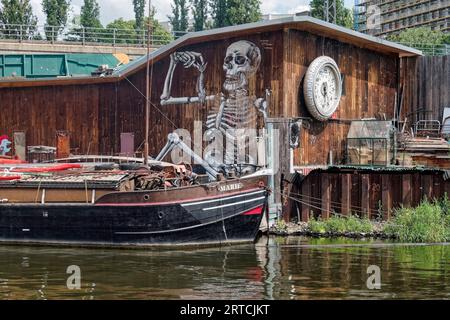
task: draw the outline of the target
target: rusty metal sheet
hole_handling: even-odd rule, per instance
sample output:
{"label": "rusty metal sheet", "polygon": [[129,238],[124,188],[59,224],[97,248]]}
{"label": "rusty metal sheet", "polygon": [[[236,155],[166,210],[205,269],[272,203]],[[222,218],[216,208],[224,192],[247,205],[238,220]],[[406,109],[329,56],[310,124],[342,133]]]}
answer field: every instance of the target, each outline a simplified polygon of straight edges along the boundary
{"label": "rusty metal sheet", "polygon": [[120,140],[121,144],[121,148],[120,155],[123,156],[130,157],[135,155],[134,144],[134,133],[121,133]]}
{"label": "rusty metal sheet", "polygon": [[56,158],[59,159],[64,158],[68,158],[70,155],[70,136],[68,132],[66,131],[58,131],[56,135],[57,137],[57,151]]}

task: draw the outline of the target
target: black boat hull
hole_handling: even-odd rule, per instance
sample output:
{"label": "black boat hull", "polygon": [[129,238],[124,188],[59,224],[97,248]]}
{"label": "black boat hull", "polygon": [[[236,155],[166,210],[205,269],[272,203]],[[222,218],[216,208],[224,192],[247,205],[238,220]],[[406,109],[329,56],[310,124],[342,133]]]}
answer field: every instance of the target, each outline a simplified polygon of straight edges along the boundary
{"label": "black boat hull", "polygon": [[18,204],[0,204],[0,242],[36,244],[46,244],[88,246],[166,246],[220,244],[239,242],[250,242],[256,239],[264,212],[266,208],[267,194],[266,190],[259,190],[198,201],[184,201],[176,203],[142,204],[130,204],[122,203],[73,205],[61,204],[40,205]]}

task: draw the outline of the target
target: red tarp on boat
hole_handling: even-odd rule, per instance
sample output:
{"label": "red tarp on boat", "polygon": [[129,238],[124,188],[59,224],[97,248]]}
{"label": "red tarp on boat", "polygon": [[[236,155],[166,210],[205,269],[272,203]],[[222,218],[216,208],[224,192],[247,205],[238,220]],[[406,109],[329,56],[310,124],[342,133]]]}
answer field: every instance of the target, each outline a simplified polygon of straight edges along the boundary
{"label": "red tarp on boat", "polygon": [[26,162],[21,160],[9,159],[4,159],[0,158],[0,165],[4,165],[17,164],[25,164]]}
{"label": "red tarp on boat", "polygon": [[0,181],[5,181],[20,180],[21,178],[21,176],[0,176]]}
{"label": "red tarp on boat", "polygon": [[72,169],[80,169],[83,167],[79,164],[61,164],[59,165],[52,166],[46,167],[33,167],[15,168],[11,170],[11,172],[22,173],[36,173],[55,172],[64,171]]}

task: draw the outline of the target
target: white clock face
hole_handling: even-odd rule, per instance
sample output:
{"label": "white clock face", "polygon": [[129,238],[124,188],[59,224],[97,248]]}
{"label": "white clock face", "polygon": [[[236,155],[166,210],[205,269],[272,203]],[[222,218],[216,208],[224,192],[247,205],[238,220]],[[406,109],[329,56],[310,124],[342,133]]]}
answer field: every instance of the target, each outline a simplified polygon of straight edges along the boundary
{"label": "white clock face", "polygon": [[325,64],[319,71],[314,82],[314,98],[316,106],[320,107],[326,114],[332,113],[335,109],[338,102],[339,95],[338,91],[339,81],[333,69],[329,66]]}
{"label": "white clock face", "polygon": [[304,85],[304,93],[306,106],[313,118],[320,121],[325,121],[332,117],[338,108],[342,93],[341,73],[335,61],[330,57],[322,56],[315,59],[311,64],[305,76]]}

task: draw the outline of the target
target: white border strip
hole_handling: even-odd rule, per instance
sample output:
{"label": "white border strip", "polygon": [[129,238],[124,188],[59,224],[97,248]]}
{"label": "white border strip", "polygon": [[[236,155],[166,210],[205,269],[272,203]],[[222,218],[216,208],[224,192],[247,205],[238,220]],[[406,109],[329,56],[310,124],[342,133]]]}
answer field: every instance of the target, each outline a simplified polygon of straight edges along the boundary
{"label": "white border strip", "polygon": [[204,211],[208,211],[218,209],[229,207],[237,205],[242,204],[253,202],[265,199],[267,197],[258,197],[260,198],[250,199],[252,200],[247,200],[239,202],[228,204],[223,205],[214,207],[206,208],[201,209]]}
{"label": "white border strip", "polygon": [[225,201],[238,198],[260,194],[260,193],[265,192],[265,190],[261,190],[255,192],[243,194],[238,195],[226,198],[219,198],[211,200],[202,201],[184,204],[182,204],[183,207],[192,206],[210,203],[221,201]]}

